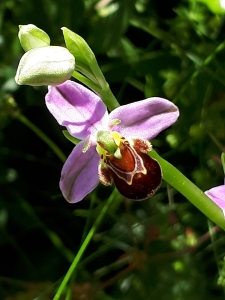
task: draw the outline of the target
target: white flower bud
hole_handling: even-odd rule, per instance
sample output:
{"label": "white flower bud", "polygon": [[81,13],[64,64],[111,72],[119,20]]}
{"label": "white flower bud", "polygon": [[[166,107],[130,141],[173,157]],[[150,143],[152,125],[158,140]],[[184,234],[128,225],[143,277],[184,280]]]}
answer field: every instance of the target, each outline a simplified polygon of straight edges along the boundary
{"label": "white flower bud", "polygon": [[21,59],[19,64],[15,78],[16,83],[20,85],[40,86],[45,85],[57,85],[63,83],[71,77],[73,72],[75,68],[75,58],[66,48],[57,46],[49,46],[45,47],[33,49],[25,53]]}
{"label": "white flower bud", "polygon": [[36,26],[32,24],[27,24],[29,25],[20,25],[19,27],[19,31],[18,35],[21,45],[23,48],[25,52],[26,52],[32,49],[37,48],[45,47],[50,45],[50,39],[47,33],[42,30]]}

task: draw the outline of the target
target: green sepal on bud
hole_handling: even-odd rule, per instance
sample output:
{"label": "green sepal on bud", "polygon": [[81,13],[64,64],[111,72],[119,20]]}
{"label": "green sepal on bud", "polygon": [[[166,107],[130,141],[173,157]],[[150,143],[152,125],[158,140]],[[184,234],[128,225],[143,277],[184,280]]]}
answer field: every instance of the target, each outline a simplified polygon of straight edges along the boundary
{"label": "green sepal on bud", "polygon": [[43,47],[50,46],[50,38],[47,33],[42,30],[36,26],[32,24],[27,24],[29,25],[19,25],[19,31],[18,35],[21,45],[25,52],[26,52],[32,49],[39,48]]}
{"label": "green sepal on bud", "polygon": [[75,68],[75,58],[66,48],[57,46],[48,46],[45,47],[33,49],[25,53],[21,59],[19,64],[15,78],[16,83],[20,85],[40,86],[45,85],[56,85],[61,84],[70,78]]}

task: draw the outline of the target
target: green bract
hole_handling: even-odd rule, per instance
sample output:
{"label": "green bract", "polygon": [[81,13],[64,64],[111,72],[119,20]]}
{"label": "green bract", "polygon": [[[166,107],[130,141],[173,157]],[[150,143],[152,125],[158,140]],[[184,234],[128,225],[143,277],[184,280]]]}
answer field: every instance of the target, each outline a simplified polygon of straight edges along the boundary
{"label": "green bract", "polygon": [[97,61],[93,52],[86,42],[83,38],[72,31],[65,27],[62,27],[62,29],[66,45],[66,46],[69,50],[76,58],[76,70],[80,72],[96,84],[101,88],[105,88],[107,85],[107,83],[101,70],[98,65]]}
{"label": "green bract", "polygon": [[29,25],[19,25],[19,31],[18,35],[21,45],[26,53],[29,50],[37,48],[45,47],[50,45],[50,39],[47,33],[32,24],[27,24]]}
{"label": "green bract", "polygon": [[70,78],[75,68],[75,59],[73,55],[65,48],[57,46],[48,46],[45,47],[33,49],[25,53],[21,59],[16,73],[15,80],[19,85],[29,85],[33,86],[50,85],[56,85],[60,84],[64,82]]}

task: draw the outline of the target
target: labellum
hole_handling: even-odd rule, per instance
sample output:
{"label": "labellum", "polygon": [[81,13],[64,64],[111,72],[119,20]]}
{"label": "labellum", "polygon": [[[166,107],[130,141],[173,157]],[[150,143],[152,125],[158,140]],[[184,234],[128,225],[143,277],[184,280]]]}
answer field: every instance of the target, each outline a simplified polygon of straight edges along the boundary
{"label": "labellum", "polygon": [[[101,182],[106,185],[114,183],[120,194],[129,199],[134,200],[143,200],[152,196],[160,187],[162,178],[161,168],[157,161],[153,159],[147,154],[151,149],[151,145],[148,141],[140,139],[126,139],[122,137],[116,132],[110,132],[104,131],[99,134],[97,138],[97,144],[98,142],[97,150],[101,157],[101,162],[99,166],[99,177]],[[110,143],[104,142],[105,139],[100,138],[105,135],[109,136]]]}

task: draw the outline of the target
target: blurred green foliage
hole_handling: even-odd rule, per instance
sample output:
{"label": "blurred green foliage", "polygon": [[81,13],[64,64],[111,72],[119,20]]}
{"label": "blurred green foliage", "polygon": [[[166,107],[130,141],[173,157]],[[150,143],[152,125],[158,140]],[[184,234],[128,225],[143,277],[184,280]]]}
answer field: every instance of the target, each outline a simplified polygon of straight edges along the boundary
{"label": "blurred green foliage", "polygon": [[[164,97],[176,103],[180,110],[180,117],[177,123],[157,137],[152,143],[159,153],[178,168],[199,187],[204,190],[223,183],[224,177],[220,156],[225,147],[225,17],[221,2],[208,5],[209,1],[179,0],[100,0],[2,0],[0,4],[0,188],[0,299],[9,300],[52,299],[61,280],[67,271],[84,238],[113,188],[100,186],[80,203],[69,205],[61,196],[58,184],[62,163],[49,147],[18,119],[18,113],[22,113],[57,144],[67,156],[74,146],[64,138],[62,131],[45,107],[44,99],[46,87],[35,88],[15,85],[14,78],[19,60],[23,53],[18,38],[18,25],[32,23],[46,31],[51,38],[51,45],[63,45],[63,37],[60,28],[65,26],[83,37],[90,45],[113,92],[121,104],[129,103],[153,96]],[[62,299],[97,299],[102,300],[125,299],[217,300],[224,299],[223,283],[225,238],[223,232],[212,224],[183,197],[164,183],[158,193],[149,200],[141,202],[126,201],[120,197],[109,210],[86,252]],[[214,9],[218,3],[221,11]]]}

